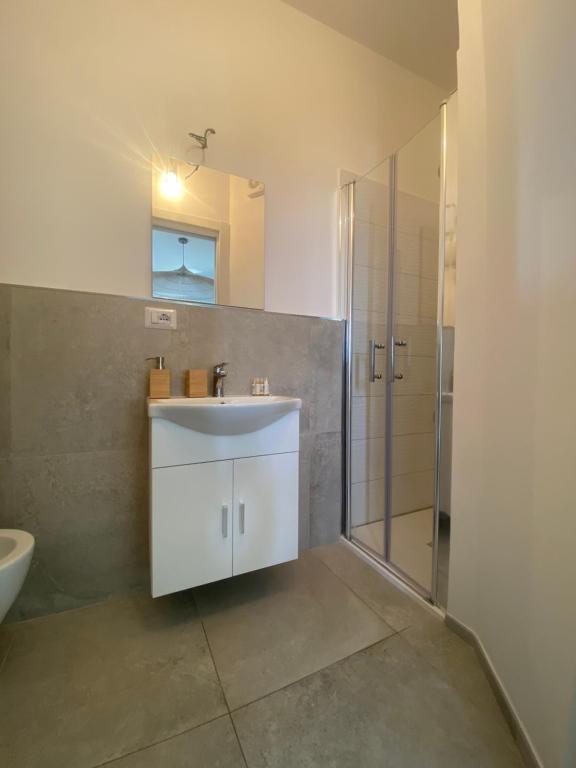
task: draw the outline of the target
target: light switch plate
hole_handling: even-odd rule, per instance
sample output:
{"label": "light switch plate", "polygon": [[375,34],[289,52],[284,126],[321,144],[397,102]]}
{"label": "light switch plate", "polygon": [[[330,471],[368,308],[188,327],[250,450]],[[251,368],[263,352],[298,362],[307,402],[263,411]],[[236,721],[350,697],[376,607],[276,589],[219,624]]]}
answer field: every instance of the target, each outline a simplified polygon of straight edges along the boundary
{"label": "light switch plate", "polygon": [[145,327],[148,328],[163,329],[172,330],[177,328],[177,315],[175,309],[170,309],[151,307],[145,307]]}

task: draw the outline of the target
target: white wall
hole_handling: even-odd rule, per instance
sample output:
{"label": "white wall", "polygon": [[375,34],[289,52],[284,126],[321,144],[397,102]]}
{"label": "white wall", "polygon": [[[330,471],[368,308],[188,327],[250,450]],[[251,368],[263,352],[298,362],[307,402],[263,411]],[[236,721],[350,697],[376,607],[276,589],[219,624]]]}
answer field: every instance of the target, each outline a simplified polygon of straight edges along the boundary
{"label": "white wall", "polygon": [[459,190],[457,308],[453,490],[453,526],[449,611],[479,635],[546,768],[572,768],[576,763],[576,516],[575,507],[576,361],[574,334],[576,323],[576,266],[575,249],[576,175],[574,74],[576,70],[576,5],[570,0],[462,0],[460,4],[461,48],[459,63]]}
{"label": "white wall", "polygon": [[440,195],[440,183],[439,172],[441,152],[441,120],[438,110],[432,120],[418,131],[398,152],[397,185],[399,190],[406,193],[438,204]]}
{"label": "white wall", "polygon": [[266,185],[266,307],[274,311],[334,315],[339,307],[335,189],[339,167],[364,172],[401,144],[435,113],[443,93],[432,85],[277,0],[98,0],[52,0],[48,3],[20,0],[1,4],[0,27],[2,182],[0,192],[0,281],[134,295],[150,293],[149,160],[155,149],[165,155],[184,155],[191,145],[186,132],[215,128],[207,158],[210,166],[242,176],[261,179]]}

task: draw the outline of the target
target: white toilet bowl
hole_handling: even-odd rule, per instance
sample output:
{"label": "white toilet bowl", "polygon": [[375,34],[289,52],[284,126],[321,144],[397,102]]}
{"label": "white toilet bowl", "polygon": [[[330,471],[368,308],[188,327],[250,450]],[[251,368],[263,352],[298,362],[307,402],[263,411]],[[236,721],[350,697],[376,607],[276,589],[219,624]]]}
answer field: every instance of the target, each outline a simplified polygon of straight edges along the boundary
{"label": "white toilet bowl", "polygon": [[25,531],[9,529],[0,529],[0,622],[2,622],[6,614],[19,593],[28,572],[34,548],[35,541],[33,536]]}

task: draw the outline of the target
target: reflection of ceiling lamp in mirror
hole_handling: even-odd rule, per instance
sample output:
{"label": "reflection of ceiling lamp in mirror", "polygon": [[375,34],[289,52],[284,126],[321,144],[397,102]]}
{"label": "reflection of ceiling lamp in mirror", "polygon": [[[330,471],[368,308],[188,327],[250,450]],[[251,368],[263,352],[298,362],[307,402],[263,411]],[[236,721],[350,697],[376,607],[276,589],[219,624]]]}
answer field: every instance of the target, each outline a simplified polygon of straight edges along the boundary
{"label": "reflection of ceiling lamp in mirror", "polygon": [[183,184],[179,177],[175,165],[170,169],[164,170],[161,176],[159,185],[161,193],[165,197],[173,200],[177,200],[181,198],[183,193]]}
{"label": "reflection of ceiling lamp in mirror", "polygon": [[185,246],[189,243],[189,239],[183,236],[178,238],[178,242],[182,247],[182,264],[177,273],[183,275],[187,275],[188,271],[185,265]]}
{"label": "reflection of ceiling lamp in mirror", "polygon": [[[200,163],[194,163],[189,161],[185,161],[192,169],[189,173],[185,175],[182,182],[178,174],[178,164],[176,160],[170,159],[171,168],[163,171],[159,185],[161,194],[166,198],[173,200],[178,200],[182,197],[184,190],[184,182],[188,181],[200,169]],[[188,135],[196,141],[202,149],[203,155],[208,145],[208,136],[216,133],[214,129],[208,127],[203,135],[190,132]]]}
{"label": "reflection of ceiling lamp in mirror", "polygon": [[188,181],[199,169],[201,165],[185,161],[187,165],[191,166],[192,170],[181,179],[178,172],[178,165],[176,161],[171,160],[171,168],[167,169],[162,172],[159,185],[160,191],[163,197],[173,200],[180,200],[185,190],[184,186],[184,182]]}
{"label": "reflection of ceiling lamp in mirror", "polygon": [[188,269],[185,263],[185,247],[189,242],[189,238],[183,236],[178,238],[178,242],[182,247],[182,262],[181,266],[177,269],[172,271],[172,274],[177,275],[181,277],[193,276],[197,276],[201,274],[198,270],[192,269]]}
{"label": "reflection of ceiling lamp in mirror", "polygon": [[[216,297],[214,270],[214,255],[207,262],[206,258],[194,251],[194,243],[195,235],[186,236],[181,235],[171,240],[171,248],[181,246],[180,265],[172,269],[153,269],[153,295],[160,298],[209,303],[215,303]],[[186,256],[194,262],[190,267],[186,265]],[[163,230],[167,237],[178,233]],[[163,250],[159,248],[158,254]],[[165,256],[169,255],[167,250]],[[172,260],[174,255],[172,250]]]}

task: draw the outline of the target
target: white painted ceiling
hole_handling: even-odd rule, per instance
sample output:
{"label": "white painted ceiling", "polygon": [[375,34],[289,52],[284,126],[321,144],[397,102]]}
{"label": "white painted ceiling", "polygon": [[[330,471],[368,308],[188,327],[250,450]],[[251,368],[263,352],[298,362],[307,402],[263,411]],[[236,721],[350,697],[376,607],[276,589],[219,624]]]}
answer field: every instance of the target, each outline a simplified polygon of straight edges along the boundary
{"label": "white painted ceiling", "polygon": [[352,39],[366,46],[426,79],[432,81],[449,92],[456,87],[456,53],[458,46],[457,0],[283,0],[290,5]]}

